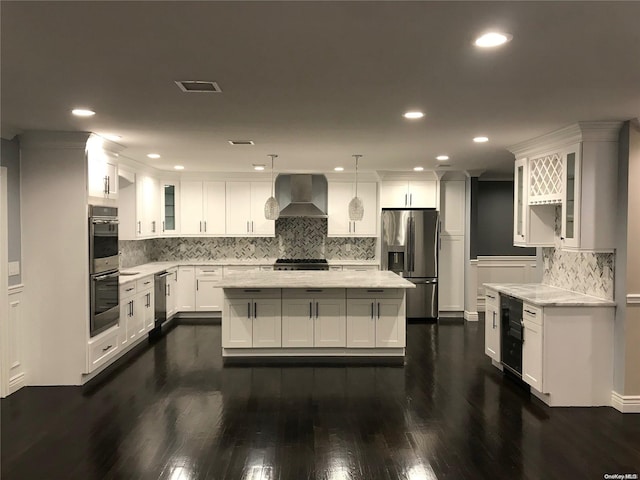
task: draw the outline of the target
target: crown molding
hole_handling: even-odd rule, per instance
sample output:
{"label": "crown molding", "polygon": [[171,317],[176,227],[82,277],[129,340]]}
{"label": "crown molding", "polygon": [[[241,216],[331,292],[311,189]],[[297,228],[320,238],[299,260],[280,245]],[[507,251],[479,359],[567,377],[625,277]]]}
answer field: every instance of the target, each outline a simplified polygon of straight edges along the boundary
{"label": "crown molding", "polygon": [[36,148],[59,149],[85,149],[88,140],[92,134],[91,132],[77,132],[55,131],[28,131],[19,135],[19,139],[21,148]]}
{"label": "crown molding", "polygon": [[518,158],[527,157],[532,155],[555,149],[564,147],[575,143],[592,141],[597,142],[617,142],[620,129],[623,123],[622,121],[600,121],[596,122],[579,122],[560,129],[508,147],[506,148]]}

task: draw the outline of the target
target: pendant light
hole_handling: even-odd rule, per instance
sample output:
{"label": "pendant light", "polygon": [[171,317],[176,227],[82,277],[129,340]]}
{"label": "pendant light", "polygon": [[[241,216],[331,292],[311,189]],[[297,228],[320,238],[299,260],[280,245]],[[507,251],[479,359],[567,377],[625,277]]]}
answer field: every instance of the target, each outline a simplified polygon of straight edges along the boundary
{"label": "pendant light", "polygon": [[364,212],[364,208],[362,200],[358,196],[358,159],[363,155],[355,154],[357,155],[352,155],[355,159],[355,194],[354,198],[350,202],[348,207],[349,215],[349,219],[352,221],[358,221],[362,220]]}
{"label": "pendant light", "polygon": [[265,204],[264,210],[265,218],[268,220],[276,220],[279,218],[280,208],[279,204],[277,200],[274,196],[274,180],[273,176],[274,166],[274,159],[279,156],[275,154],[270,154],[271,160],[271,184],[272,188],[271,197],[268,198]]}

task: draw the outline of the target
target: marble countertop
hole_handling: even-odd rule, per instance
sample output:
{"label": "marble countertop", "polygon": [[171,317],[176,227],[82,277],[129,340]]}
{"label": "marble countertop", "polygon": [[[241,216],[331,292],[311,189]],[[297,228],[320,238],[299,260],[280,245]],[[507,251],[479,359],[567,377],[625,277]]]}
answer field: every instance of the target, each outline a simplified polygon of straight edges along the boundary
{"label": "marble countertop", "polygon": [[497,291],[501,293],[515,297],[532,304],[544,307],[546,306],[561,307],[567,306],[578,307],[590,306],[597,307],[616,306],[615,302],[543,284],[501,284],[485,283],[484,286]]}
{"label": "marble countertop", "polygon": [[225,288],[400,288],[404,289],[415,288],[414,284],[389,271],[370,271],[366,272],[350,271],[346,272],[336,271],[261,271],[249,275],[237,273],[226,275],[217,281],[218,286]]}

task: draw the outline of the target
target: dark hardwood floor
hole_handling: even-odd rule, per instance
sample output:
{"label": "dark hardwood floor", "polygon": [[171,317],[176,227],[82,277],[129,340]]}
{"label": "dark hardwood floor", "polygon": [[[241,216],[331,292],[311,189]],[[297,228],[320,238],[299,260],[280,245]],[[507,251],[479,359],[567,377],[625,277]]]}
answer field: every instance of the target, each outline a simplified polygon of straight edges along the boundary
{"label": "dark hardwood floor", "polygon": [[72,387],[27,387],[1,402],[2,480],[79,479],[246,479],[321,480],[382,479],[603,479],[605,473],[640,473],[640,415],[623,415],[610,408],[548,408],[492,367],[483,352],[483,323],[409,324],[407,357],[405,367],[277,366],[266,367],[222,366],[219,325],[180,325],[101,382],[88,389]]}

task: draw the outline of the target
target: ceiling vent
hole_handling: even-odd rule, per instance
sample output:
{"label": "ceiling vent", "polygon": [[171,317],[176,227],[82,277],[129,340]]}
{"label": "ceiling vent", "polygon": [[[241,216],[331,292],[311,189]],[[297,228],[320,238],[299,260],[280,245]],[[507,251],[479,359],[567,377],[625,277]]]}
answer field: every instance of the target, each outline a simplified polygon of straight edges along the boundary
{"label": "ceiling vent", "polygon": [[228,143],[232,145],[238,146],[243,145],[255,145],[254,141],[248,140],[228,140]]}
{"label": "ceiling vent", "polygon": [[221,93],[222,91],[217,82],[205,81],[174,81],[183,92],[192,93]]}

